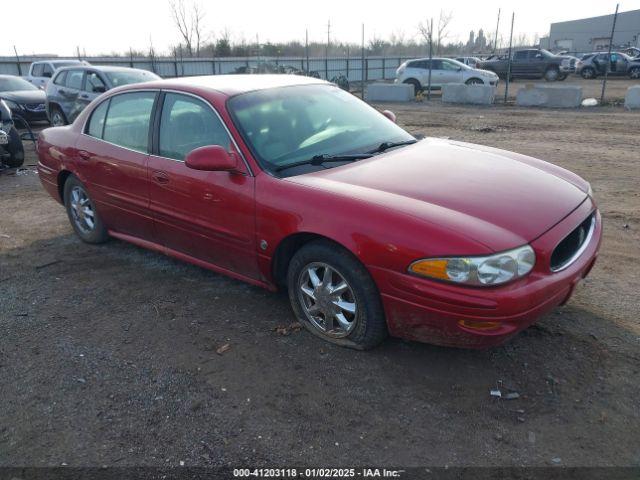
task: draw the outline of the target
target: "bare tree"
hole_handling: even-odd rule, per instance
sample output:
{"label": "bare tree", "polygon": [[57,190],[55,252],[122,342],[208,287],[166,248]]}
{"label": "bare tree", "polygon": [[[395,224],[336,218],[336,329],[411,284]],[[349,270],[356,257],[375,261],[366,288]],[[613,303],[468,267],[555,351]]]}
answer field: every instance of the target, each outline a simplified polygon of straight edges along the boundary
{"label": "bare tree", "polygon": [[435,53],[438,54],[444,41],[449,37],[449,33],[448,29],[450,23],[453,18],[453,13],[441,10],[439,15],[437,24],[433,27],[435,31],[431,32],[431,21],[421,22],[418,25],[418,30],[420,34],[426,42],[433,41],[434,43]]}
{"label": "bare tree", "polygon": [[203,27],[204,12],[198,4],[191,2],[187,5],[184,0],[170,0],[169,4],[171,9],[172,17],[175,25],[178,30],[186,51],[189,56],[199,56],[201,46],[204,40]]}

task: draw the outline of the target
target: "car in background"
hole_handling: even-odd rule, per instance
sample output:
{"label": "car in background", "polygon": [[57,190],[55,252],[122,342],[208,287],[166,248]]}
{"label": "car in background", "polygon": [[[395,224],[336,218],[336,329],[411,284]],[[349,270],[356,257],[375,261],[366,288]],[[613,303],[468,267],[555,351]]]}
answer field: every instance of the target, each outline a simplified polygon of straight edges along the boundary
{"label": "car in background", "polygon": [[14,116],[18,116],[30,123],[40,121],[47,121],[45,106],[46,95],[43,91],[21,77],[10,75],[0,75],[0,99],[4,100]]}
{"label": "car in background", "polygon": [[58,70],[46,88],[46,113],[52,125],[59,126],[72,123],[79,114],[90,102],[101,94],[113,88],[125,85],[160,79],[158,75],[145,70],[122,67],[100,66],[83,66],[79,67],[65,67]]}
{"label": "car in background", "polygon": [[83,65],[89,65],[89,62],[78,60],[46,60],[44,61],[36,61],[31,64],[29,70],[26,80],[41,89],[45,89],[49,81],[52,77],[57,69],[68,66]]}
{"label": "car in background", "polygon": [[621,52],[633,58],[640,58],[640,48],[634,47],[629,47],[625,49]]}
{"label": "car in background", "polygon": [[610,68],[609,66],[608,53],[601,53],[595,52],[584,56],[578,63],[576,67],[576,73],[587,79],[593,79],[605,74],[608,68],[609,68],[608,75],[613,76],[628,76],[632,79],[640,79],[640,58],[635,59],[621,52],[612,52],[610,58]]}
{"label": "car in background", "polygon": [[[548,81],[564,80],[572,71],[571,58],[555,55],[544,49],[525,49],[514,52],[511,60],[510,73],[512,78],[530,78],[532,79],[543,78]],[[479,64],[479,68],[494,72],[504,79],[509,71],[509,56],[505,56],[483,61]]]}
{"label": "car in background", "polygon": [[429,81],[429,70],[431,66],[431,90],[437,90],[441,89],[443,85],[453,83],[463,83],[469,85],[475,84],[497,86],[499,79],[495,73],[484,70],[472,68],[456,60],[447,58],[418,59],[410,60],[399,66],[396,72],[396,83],[403,83],[413,85],[415,94],[428,87]]}
{"label": "car in background", "polygon": [[479,64],[481,60],[479,58],[470,56],[468,57],[457,57],[456,60],[472,68],[478,68],[478,64]]}

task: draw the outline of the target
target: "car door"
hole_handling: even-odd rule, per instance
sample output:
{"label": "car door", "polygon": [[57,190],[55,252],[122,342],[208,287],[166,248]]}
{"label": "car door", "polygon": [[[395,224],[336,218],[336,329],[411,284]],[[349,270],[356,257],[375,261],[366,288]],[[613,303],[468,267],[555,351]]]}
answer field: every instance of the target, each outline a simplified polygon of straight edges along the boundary
{"label": "car door", "polygon": [[236,147],[220,117],[210,104],[200,98],[181,93],[167,92],[162,95],[162,107],[157,111],[154,132],[154,150],[149,160],[148,171],[150,183],[150,207],[153,213],[158,241],[171,250],[184,254],[220,268],[253,278],[258,278],[257,257],[255,242],[255,220],[254,179],[244,163],[240,162],[240,172],[215,171],[201,171],[188,168],[184,161],[187,154],[196,148],[208,145],[220,145],[234,152],[240,158]]}
{"label": "car door", "polygon": [[[436,88],[437,89],[441,88],[444,75],[445,72],[443,71],[442,62],[440,59],[433,59],[430,61],[431,65],[431,81],[432,89]],[[427,69],[425,71],[425,81],[424,85],[428,84],[428,77],[429,73],[428,69],[429,61],[426,62]]]}
{"label": "car door", "polygon": [[68,122],[73,122],[77,116],[82,110],[79,106],[78,101],[84,79],[84,69],[72,69],[67,71],[67,73],[64,85],[58,86],[57,91],[58,102]]}
{"label": "car door", "polygon": [[527,72],[528,76],[537,77],[542,77],[546,71],[547,63],[547,59],[542,52],[533,50],[529,52],[529,59],[527,63]]}
{"label": "car door", "polygon": [[79,94],[77,102],[77,108],[81,111],[92,101],[107,90],[106,83],[98,71],[91,70],[87,70],[83,81],[82,90]]}
{"label": "car door", "polygon": [[78,158],[76,162],[78,170],[90,193],[103,220],[109,229],[122,234],[153,242],[153,222],[149,208],[149,182],[147,174],[147,166],[149,155],[151,117],[157,92],[151,91],[141,91],[118,94],[102,102],[92,111],[83,133],[79,138],[76,146]]}
{"label": "car door", "polygon": [[443,59],[441,62],[442,75],[441,78],[441,84],[456,83],[464,83],[463,78],[463,72],[461,66],[449,60]]}
{"label": "car door", "polygon": [[528,63],[529,51],[517,51],[513,56],[511,67],[511,72],[512,76],[517,77],[525,77],[530,75],[528,67]]}

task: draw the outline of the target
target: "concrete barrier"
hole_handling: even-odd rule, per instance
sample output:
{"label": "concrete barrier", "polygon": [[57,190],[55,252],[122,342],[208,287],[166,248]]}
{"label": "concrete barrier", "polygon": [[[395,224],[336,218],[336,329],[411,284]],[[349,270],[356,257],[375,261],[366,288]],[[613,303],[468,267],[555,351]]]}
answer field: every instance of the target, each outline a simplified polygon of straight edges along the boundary
{"label": "concrete barrier", "polygon": [[575,108],[580,106],[582,101],[582,87],[567,85],[535,85],[529,84],[517,91],[516,102],[517,106],[530,106],[556,108]]}
{"label": "concrete barrier", "polygon": [[443,85],[442,90],[442,101],[445,103],[451,103],[474,104],[489,105],[495,101],[496,88],[489,85],[470,85],[453,83]]}
{"label": "concrete barrier", "polygon": [[630,109],[640,109],[640,85],[634,85],[636,86],[629,87],[625,96],[625,108]]}
{"label": "concrete barrier", "polygon": [[404,84],[376,83],[367,86],[365,93],[365,98],[367,101],[378,102],[407,102],[412,100],[415,98],[414,91],[414,86],[410,84]]}

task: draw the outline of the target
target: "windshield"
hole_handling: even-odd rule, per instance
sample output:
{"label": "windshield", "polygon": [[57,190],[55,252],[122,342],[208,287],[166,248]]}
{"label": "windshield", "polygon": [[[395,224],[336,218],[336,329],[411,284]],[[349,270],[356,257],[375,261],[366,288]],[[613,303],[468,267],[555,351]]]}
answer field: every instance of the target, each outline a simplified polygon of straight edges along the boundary
{"label": "windshield", "polygon": [[447,59],[448,62],[450,62],[456,66],[467,70],[472,70],[472,67],[471,67],[456,59]]}
{"label": "windshield", "polygon": [[16,77],[5,77],[0,79],[0,92],[18,91],[35,90],[39,89],[24,79]]}
{"label": "windshield", "polygon": [[113,87],[117,87],[123,85],[145,82],[161,78],[151,72],[140,70],[119,70],[117,71],[105,71],[104,73],[109,80]]}
{"label": "windshield", "polygon": [[546,57],[554,57],[556,56],[547,50],[545,49],[540,49],[540,53],[541,53]]}
{"label": "windshield", "polygon": [[266,170],[274,170],[321,155],[340,155],[366,152],[377,147],[384,142],[399,142],[413,140],[411,135],[371,107],[351,94],[333,85],[305,85],[300,86],[275,88],[241,94],[229,100],[228,107],[245,140]]}

